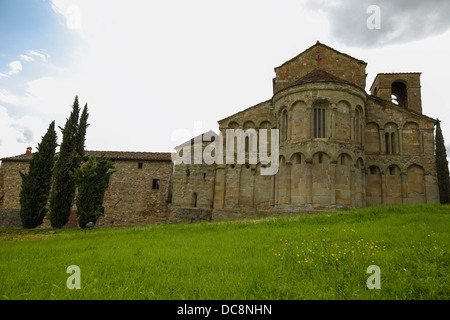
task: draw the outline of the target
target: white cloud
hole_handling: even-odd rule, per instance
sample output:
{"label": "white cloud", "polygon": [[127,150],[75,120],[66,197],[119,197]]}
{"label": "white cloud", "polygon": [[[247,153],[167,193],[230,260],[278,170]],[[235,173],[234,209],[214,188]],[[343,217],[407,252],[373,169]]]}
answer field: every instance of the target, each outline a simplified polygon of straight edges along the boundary
{"label": "white cloud", "polygon": [[75,92],[77,86],[76,82],[68,82],[64,79],[60,79],[52,77],[43,77],[29,81],[26,85],[25,92],[23,95],[16,95],[5,89],[0,89],[0,102],[17,107],[25,108],[34,114],[41,114],[44,116],[60,117],[70,112],[70,106],[78,92]]}
{"label": "white cloud", "polygon": [[36,56],[42,59],[42,61],[47,62],[47,55],[44,54],[34,50],[30,50],[28,53],[29,55]]}
{"label": "white cloud", "polygon": [[22,71],[22,65],[20,61],[14,61],[10,63],[7,65],[11,68],[10,69],[8,73],[10,75],[15,75]]}
{"label": "white cloud", "polygon": [[0,102],[11,104],[17,104],[21,101],[20,97],[16,96],[7,90],[5,89],[0,89]]}
{"label": "white cloud", "polygon": [[34,58],[26,55],[21,54],[23,55],[20,55],[20,58],[28,62],[34,61]]}

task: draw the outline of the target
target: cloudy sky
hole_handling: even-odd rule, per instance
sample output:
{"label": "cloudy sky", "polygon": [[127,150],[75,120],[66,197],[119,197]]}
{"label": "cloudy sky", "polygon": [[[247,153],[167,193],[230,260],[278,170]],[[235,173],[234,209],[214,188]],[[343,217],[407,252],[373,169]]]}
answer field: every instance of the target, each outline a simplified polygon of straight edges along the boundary
{"label": "cloudy sky", "polygon": [[[450,60],[450,1],[444,0],[297,0],[127,0],[0,0],[0,158],[23,154],[28,146],[36,148],[51,121],[56,120],[57,126],[63,126],[70,112],[74,98],[77,94],[81,105],[88,104],[90,115],[86,146],[90,150],[139,151],[170,151],[183,140],[211,129],[217,131],[217,121],[271,97],[274,68],[313,45],[317,40],[347,54],[368,62],[367,91],[378,72],[422,72],[422,98],[424,115],[441,119],[446,145],[450,149],[450,102],[446,98]],[[373,20],[374,12],[367,9],[372,5],[378,6],[380,20]],[[368,21],[379,22],[378,28],[368,28]]]}

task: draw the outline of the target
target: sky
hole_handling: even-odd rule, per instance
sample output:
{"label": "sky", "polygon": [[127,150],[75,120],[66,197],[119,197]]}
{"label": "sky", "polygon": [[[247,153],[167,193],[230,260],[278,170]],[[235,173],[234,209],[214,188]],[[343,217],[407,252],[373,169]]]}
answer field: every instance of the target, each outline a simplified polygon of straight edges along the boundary
{"label": "sky", "polygon": [[[367,92],[377,73],[398,72],[421,72],[423,114],[440,120],[446,144],[450,150],[450,100],[446,99],[450,63],[450,1],[446,0],[205,0],[0,0],[0,158],[24,154],[27,147],[36,148],[51,122],[55,120],[57,126],[63,127],[77,95],[81,106],[87,104],[90,113],[86,142],[86,150],[172,152],[175,146],[203,132],[211,130],[218,132],[217,121],[272,97],[272,80],[275,76],[274,69],[319,41],[337,50],[367,62]],[[58,140],[62,138],[58,129]]]}

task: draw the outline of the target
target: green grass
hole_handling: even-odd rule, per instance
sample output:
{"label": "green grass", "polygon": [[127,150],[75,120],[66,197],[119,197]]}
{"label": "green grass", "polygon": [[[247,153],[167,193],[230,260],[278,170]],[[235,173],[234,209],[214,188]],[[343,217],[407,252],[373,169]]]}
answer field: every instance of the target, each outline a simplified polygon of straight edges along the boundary
{"label": "green grass", "polygon": [[[90,232],[74,229],[57,230],[45,229],[30,230],[0,229],[0,299],[271,299],[449,299],[449,221],[450,206],[428,205],[392,207],[376,207],[358,210],[238,221],[103,229],[94,229]],[[65,271],[69,265],[78,265],[81,271],[81,290],[69,290],[65,284],[69,276]],[[381,271],[381,289],[368,290],[366,283],[369,276],[366,271],[370,265],[378,265]]]}

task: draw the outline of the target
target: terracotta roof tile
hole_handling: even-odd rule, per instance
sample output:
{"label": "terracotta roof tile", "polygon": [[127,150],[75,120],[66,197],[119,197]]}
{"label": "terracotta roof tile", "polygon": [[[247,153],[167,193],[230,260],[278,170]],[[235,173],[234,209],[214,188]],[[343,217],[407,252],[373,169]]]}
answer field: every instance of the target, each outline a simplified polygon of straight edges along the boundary
{"label": "terracotta roof tile", "polygon": [[[171,153],[167,152],[145,152],[111,151],[85,151],[86,156],[90,156],[95,155],[99,157],[104,155],[112,160],[132,160],[155,161],[171,161]],[[3,161],[29,161],[32,155],[21,154],[17,156],[9,157],[1,159]]]}

